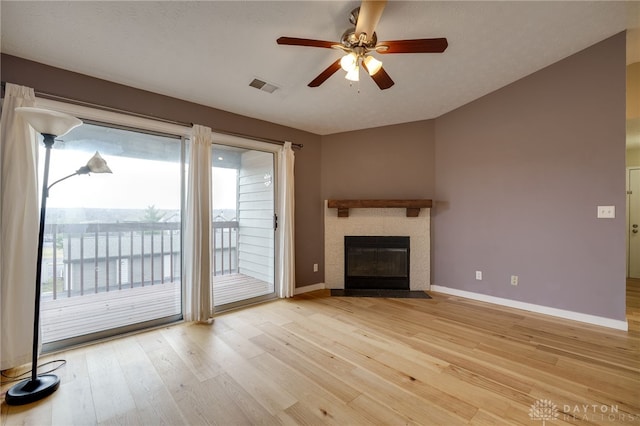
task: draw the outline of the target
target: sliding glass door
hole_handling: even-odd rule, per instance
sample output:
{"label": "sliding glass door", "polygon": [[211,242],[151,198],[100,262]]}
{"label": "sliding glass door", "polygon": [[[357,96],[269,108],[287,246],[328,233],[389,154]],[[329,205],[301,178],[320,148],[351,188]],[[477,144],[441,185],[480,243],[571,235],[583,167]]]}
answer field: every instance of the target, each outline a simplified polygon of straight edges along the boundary
{"label": "sliding glass door", "polygon": [[182,160],[184,141],[179,138],[85,123],[56,142],[51,155],[50,182],[74,172],[98,150],[114,173],[75,176],[52,187],[49,192],[43,265],[41,315],[42,337],[45,348],[51,349],[181,318],[181,261],[181,216],[183,171]]}
{"label": "sliding glass door", "polygon": [[275,240],[274,236],[275,222],[275,154],[271,152],[229,145],[213,145],[212,157],[213,169],[213,218],[214,274],[212,281],[215,307],[219,310],[257,301],[275,296]]}

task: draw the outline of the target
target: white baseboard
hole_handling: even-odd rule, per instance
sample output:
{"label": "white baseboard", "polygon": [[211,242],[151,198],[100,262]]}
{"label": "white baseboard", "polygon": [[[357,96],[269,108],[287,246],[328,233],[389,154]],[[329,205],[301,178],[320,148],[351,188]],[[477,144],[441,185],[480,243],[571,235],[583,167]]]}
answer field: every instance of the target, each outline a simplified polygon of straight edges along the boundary
{"label": "white baseboard", "polygon": [[318,284],[314,284],[297,288],[295,288],[294,292],[294,296],[295,295],[301,294],[313,291],[325,289],[325,283],[316,283]]}
{"label": "white baseboard", "polygon": [[447,294],[509,307],[543,314],[596,325],[624,331],[628,331],[628,324],[626,320],[618,320],[587,314],[560,309],[502,298],[458,289],[435,285],[431,285],[431,291]]}

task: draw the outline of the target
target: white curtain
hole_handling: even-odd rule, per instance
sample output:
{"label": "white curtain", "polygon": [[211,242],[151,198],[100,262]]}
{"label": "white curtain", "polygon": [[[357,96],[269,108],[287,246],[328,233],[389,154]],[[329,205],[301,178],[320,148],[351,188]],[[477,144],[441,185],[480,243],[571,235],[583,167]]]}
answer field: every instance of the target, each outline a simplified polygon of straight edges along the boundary
{"label": "white curtain", "polygon": [[0,369],[6,369],[18,366],[30,361],[32,353],[34,306],[39,216],[37,165],[38,142],[35,133],[26,121],[16,115],[15,108],[35,105],[35,97],[33,88],[7,84],[0,121],[0,323]]}
{"label": "white curtain", "polygon": [[186,294],[185,319],[189,321],[209,322],[213,315],[213,296],[211,284],[211,270],[212,248],[211,234],[212,218],[211,181],[212,170],[211,153],[213,137],[211,128],[194,124],[191,144],[188,177],[186,214],[185,257]]}
{"label": "white curtain", "polygon": [[278,266],[279,288],[279,294],[281,298],[293,297],[295,290],[295,266],[294,211],[294,164],[295,158],[290,141],[285,143],[279,154],[280,192],[279,197],[280,209],[279,223],[280,237],[279,253],[280,263]]}

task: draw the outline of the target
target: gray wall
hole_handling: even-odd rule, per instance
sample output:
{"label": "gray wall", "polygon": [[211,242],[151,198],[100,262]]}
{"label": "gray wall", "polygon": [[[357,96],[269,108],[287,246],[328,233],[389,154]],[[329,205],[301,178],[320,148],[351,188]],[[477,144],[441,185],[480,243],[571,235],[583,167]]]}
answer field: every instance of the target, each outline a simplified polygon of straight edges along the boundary
{"label": "gray wall", "polygon": [[[432,221],[433,284],[499,297],[621,320],[625,317],[625,35],[620,34],[436,119],[331,135],[322,137],[322,198],[433,198],[435,202]],[[618,218],[612,220],[596,219],[596,205],[616,205]],[[519,286],[510,286],[510,275],[519,275]],[[475,281],[475,270],[483,271],[483,281]]]}
{"label": "gray wall", "polygon": [[[621,320],[625,317],[625,37],[622,33],[445,115],[436,119],[436,203],[433,220],[434,284],[500,297]],[[616,205],[616,219],[596,219],[596,205]],[[519,275],[519,286],[510,286],[510,275]],[[483,270],[483,281],[475,281],[474,270]]]}
{"label": "gray wall", "polygon": [[435,158],[434,119],[336,134],[322,137],[322,199],[346,199],[423,198],[430,199],[434,196],[435,181],[434,156]]}
{"label": "gray wall", "polygon": [[[19,59],[2,54],[2,79],[68,97],[181,121],[193,121],[220,129],[304,143],[306,148],[296,152],[296,268],[297,287],[324,281],[324,272],[312,273],[312,263],[323,265],[323,200],[329,198],[433,198],[433,284],[617,319],[624,319],[625,305],[624,151],[625,147],[625,34],[620,34],[437,119],[324,136],[316,135],[145,92]],[[616,205],[617,219],[596,220],[596,205]],[[520,286],[512,287],[509,283],[510,274],[520,276]],[[484,281],[474,281],[474,270],[484,271]]]}

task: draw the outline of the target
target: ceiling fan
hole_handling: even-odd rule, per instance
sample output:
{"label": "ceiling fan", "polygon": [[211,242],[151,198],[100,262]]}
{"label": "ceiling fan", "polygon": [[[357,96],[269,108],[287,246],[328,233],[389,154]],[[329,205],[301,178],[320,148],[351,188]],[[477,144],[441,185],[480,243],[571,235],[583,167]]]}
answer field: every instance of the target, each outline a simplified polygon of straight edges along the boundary
{"label": "ceiling fan", "polygon": [[288,37],[281,37],[276,40],[279,45],[290,45],[339,49],[345,52],[344,56],[333,63],[308,84],[309,87],[318,87],[341,68],[347,71],[345,78],[352,81],[359,81],[359,69],[361,65],[368,73],[381,90],[388,89],[395,83],[382,67],[382,62],[375,58],[371,53],[387,54],[398,53],[441,53],[448,47],[447,38],[412,39],[378,42],[375,29],[386,5],[387,1],[369,0],[363,0],[361,6],[350,13],[349,22],[356,26],[346,30],[343,34],[339,43],[319,40]]}

